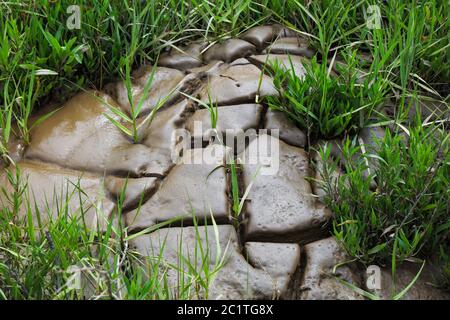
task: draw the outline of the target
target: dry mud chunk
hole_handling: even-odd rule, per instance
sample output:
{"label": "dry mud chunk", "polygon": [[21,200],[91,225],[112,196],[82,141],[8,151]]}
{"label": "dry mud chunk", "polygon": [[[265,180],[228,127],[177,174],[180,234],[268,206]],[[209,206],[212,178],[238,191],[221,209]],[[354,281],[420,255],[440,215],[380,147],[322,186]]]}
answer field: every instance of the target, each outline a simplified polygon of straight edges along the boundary
{"label": "dry mud chunk", "polygon": [[[242,164],[243,176],[245,187],[251,186],[246,205],[246,236],[248,241],[294,242],[303,241],[309,241],[323,233],[322,228],[331,215],[330,211],[317,202],[313,195],[309,182],[305,179],[309,174],[307,153],[302,149],[290,146],[275,138],[263,134],[249,144],[244,153],[237,156]],[[270,167],[266,167],[265,161],[270,161]],[[279,144],[279,154],[275,153]]]}
{"label": "dry mud chunk", "polygon": [[[148,125],[143,125],[139,133],[143,149],[151,150],[152,160],[153,175],[164,176],[174,166],[173,157],[177,149],[178,139],[184,136],[183,132],[178,132],[178,130],[183,130],[187,120],[194,110],[193,104],[189,101],[185,99],[174,105],[165,108],[157,113],[153,119]],[[139,154],[136,151],[133,155],[124,155],[130,161],[134,161]],[[146,157],[145,152],[141,156]]]}
{"label": "dry mud chunk", "polygon": [[[226,149],[215,145],[202,149],[193,149],[186,151],[181,159],[181,163],[176,165],[170,172],[163,182],[160,188],[139,210],[135,210],[126,214],[126,222],[133,229],[143,229],[160,222],[166,221],[180,217],[189,225],[194,216],[200,220],[205,218],[209,219],[211,212],[217,222],[227,222],[229,217],[228,212],[227,181],[224,167],[219,167],[225,156]],[[219,160],[215,160],[215,154]]]}
{"label": "dry mud chunk", "polygon": [[277,297],[285,297],[287,293],[289,284],[299,265],[300,259],[300,246],[297,244],[275,243],[255,242],[246,242],[245,247],[249,263],[254,267],[265,271],[272,280],[275,289],[277,293]]}
{"label": "dry mud chunk", "polygon": [[117,122],[122,120],[111,112],[107,104],[117,106],[110,97],[102,93],[89,91],[75,96],[64,104],[62,108],[31,130],[31,143],[25,152],[25,158],[41,160],[74,169],[120,174],[136,176],[155,173],[160,174],[165,170],[160,165],[168,161],[166,157],[150,150],[144,146],[134,144],[104,115],[107,114]]}
{"label": "dry mud chunk", "polygon": [[239,37],[251,43],[257,47],[259,51],[263,49],[274,40],[289,37],[296,37],[300,34],[295,31],[277,24],[273,24],[275,25],[257,26],[250,29]]}
{"label": "dry mud chunk", "polygon": [[256,46],[257,50],[260,51],[272,42],[281,31],[281,26],[277,25],[266,25],[264,26],[257,26],[250,29],[239,37],[249,42]]}
{"label": "dry mud chunk", "polygon": [[281,29],[278,34],[277,38],[294,37],[298,36],[299,34],[298,32],[286,27],[281,27]]}
{"label": "dry mud chunk", "polygon": [[[67,205],[67,212],[72,217],[78,217],[81,224],[81,207],[85,213],[84,220],[89,228],[96,228],[97,224],[101,229],[105,228],[112,217],[115,204],[105,196],[102,179],[98,176],[71,170],[64,169],[59,167],[38,162],[21,161],[16,164],[20,171],[20,181],[21,185],[29,184],[26,192],[29,199],[33,216],[34,225],[38,227],[38,221],[37,214],[40,214],[40,219],[45,226],[50,220],[55,220],[59,214],[64,215],[65,211],[60,209]],[[0,176],[0,182],[1,188],[5,188],[7,194],[12,195],[14,188],[10,183],[5,173]],[[0,202],[1,206],[9,207],[11,205],[3,192],[0,192]],[[27,214],[27,210],[25,205],[20,207],[19,216],[26,219]],[[9,167],[13,174],[15,173],[15,167]],[[79,192],[78,186],[83,191]]]}
{"label": "dry mud chunk", "polygon": [[147,177],[135,179],[127,179],[110,176],[105,178],[105,186],[106,188],[116,200],[120,199],[124,191],[124,197],[122,205],[125,210],[138,205],[140,201],[145,199],[152,195],[156,191],[158,184],[158,179],[151,177]]}
{"label": "dry mud chunk", "polygon": [[189,100],[185,99],[174,105],[166,108],[158,112],[152,121],[148,125],[144,125],[142,130],[140,133],[142,139],[142,143],[152,149],[159,149],[164,150],[165,153],[170,154],[174,151],[177,143],[177,130],[186,128],[184,127],[189,118],[195,110],[195,108]]}
{"label": "dry mud chunk", "polygon": [[208,76],[218,72],[219,68],[225,63],[222,61],[213,61],[205,65],[199,67],[191,68],[187,70],[188,73],[201,74],[205,74]]}
{"label": "dry mud chunk", "polygon": [[302,286],[299,291],[299,299],[320,300],[347,300],[362,299],[362,296],[349,288],[336,279],[337,277],[358,287],[361,287],[359,278],[355,272],[347,265],[341,266],[336,269],[336,274],[333,274],[333,268],[338,264],[349,260],[348,258],[335,240],[331,237],[304,245],[304,250],[306,257],[306,265],[304,271]]}
{"label": "dry mud chunk", "polygon": [[106,161],[105,168],[105,172],[123,176],[125,177],[129,176],[134,178],[146,176],[153,176],[160,177],[165,175],[173,165],[168,150],[154,148],[150,149],[144,145],[140,144],[134,144],[130,146],[120,146],[114,149],[109,157]]}
{"label": "dry mud chunk", "polygon": [[[369,273],[365,273],[365,289],[376,295],[382,299],[391,300],[394,291],[394,294],[398,294],[410,284],[418,273],[421,267],[421,263],[406,262],[396,266],[395,285],[395,293],[394,290],[394,282],[392,278],[392,271],[390,267],[380,268],[380,274]],[[450,294],[438,288],[440,279],[436,277],[440,272],[427,262],[419,277],[414,284],[401,299],[406,300],[450,300]],[[380,276],[380,289],[370,289],[366,287],[368,282],[374,285],[368,277],[369,276]]]}
{"label": "dry mud chunk", "polygon": [[308,63],[308,59],[298,56],[293,55],[273,54],[268,55],[255,55],[248,58],[248,60],[258,65],[262,68],[264,66],[268,68],[272,69],[271,65],[275,65],[277,64],[281,67],[287,70],[291,70],[292,66],[296,75],[298,77],[301,79],[305,77],[306,71],[303,63]]}
{"label": "dry mud chunk", "polygon": [[172,48],[169,53],[163,54],[158,61],[158,65],[165,67],[174,68],[180,70],[186,70],[192,68],[200,67],[202,65],[202,61],[201,52],[205,48],[205,44],[199,43],[192,43],[184,48],[178,49]]}
{"label": "dry mud chunk", "polygon": [[[150,89],[148,90],[147,95],[141,106],[140,115],[146,115],[157,106],[165,105],[170,105],[177,102],[182,96],[180,92],[190,94],[196,90],[201,84],[200,79],[195,74],[186,75],[181,71],[174,69],[162,67],[156,67],[153,76]],[[133,73],[133,81],[131,91],[135,108],[145,94],[145,88],[152,75],[153,67],[149,65],[145,65]],[[122,109],[129,113],[131,112],[131,107],[128,98],[128,92],[124,81],[111,84],[107,86],[107,92],[116,98]]]}
{"label": "dry mud chunk", "polygon": [[[242,104],[240,105],[225,106],[217,108],[217,130],[222,131],[229,129],[240,129],[245,130],[251,128],[257,128],[262,109],[262,106],[257,104]],[[196,111],[192,117],[188,121],[186,127],[189,131],[193,132],[195,121],[199,122],[202,126],[202,132],[212,128],[211,121],[211,115],[209,109],[201,109]]]}
{"label": "dry mud chunk", "polygon": [[210,62],[216,60],[220,60],[226,62],[230,62],[236,60],[236,59],[245,57],[255,53],[255,47],[248,42],[240,39],[229,39],[221,43],[217,43],[213,45],[204,53],[203,58],[204,62]]}
{"label": "dry mud chunk", "polygon": [[[241,104],[243,105],[226,106],[220,107],[216,110],[218,115],[217,120],[216,129],[219,134],[218,138],[225,142],[227,146],[232,147],[236,137],[243,138],[247,129],[257,129],[261,116],[262,110],[262,106],[257,104]],[[211,117],[210,111],[206,109],[202,109],[195,112],[195,114],[188,120],[186,127],[190,132],[197,146],[201,146],[203,141],[207,142],[211,136],[216,135],[212,132]],[[242,151],[239,147],[243,147],[238,145],[238,150]]]}
{"label": "dry mud chunk", "polygon": [[306,144],[306,137],[304,133],[290,120],[288,118],[283,112],[272,110],[268,110],[265,117],[265,129],[271,130],[278,129],[279,138],[288,144],[299,147],[304,148]]}
{"label": "dry mud chunk", "polygon": [[309,48],[309,41],[302,37],[290,37],[286,38],[282,38],[278,39],[272,44],[263,51],[263,53],[278,54],[284,54],[297,55],[306,57],[310,58],[314,56],[315,52]]}
{"label": "dry mud chunk", "polygon": [[200,96],[202,101],[209,104],[210,98],[215,105],[230,105],[248,103],[254,103],[257,95],[261,97],[273,95],[278,95],[274,87],[272,79],[265,75],[261,75],[261,71],[245,59],[240,59],[231,64],[223,64],[214,72],[209,76],[207,85],[201,91]]}
{"label": "dry mud chunk", "polygon": [[[197,270],[206,266],[202,264],[203,260],[197,252],[198,261],[194,260],[196,249],[198,253],[201,245],[209,262],[208,266],[210,271],[214,270],[216,261],[218,265],[222,259],[224,263],[209,287],[209,299],[267,299],[276,296],[272,280],[266,272],[248,264],[240,251],[235,230],[231,225],[217,225],[218,237],[216,238],[213,226],[200,226],[197,230],[193,227],[177,228],[167,228],[133,239],[130,244],[140,253],[145,256],[156,257],[163,251],[162,257],[165,261],[175,266],[167,271],[168,283],[175,295],[178,291],[177,284],[182,275],[175,269],[185,268],[187,278],[189,274],[189,270],[179,264],[180,260],[180,255],[185,257],[193,266],[197,265]],[[220,253],[216,250],[220,246]],[[195,292],[194,287],[190,292]],[[191,282],[192,278],[187,280]]]}

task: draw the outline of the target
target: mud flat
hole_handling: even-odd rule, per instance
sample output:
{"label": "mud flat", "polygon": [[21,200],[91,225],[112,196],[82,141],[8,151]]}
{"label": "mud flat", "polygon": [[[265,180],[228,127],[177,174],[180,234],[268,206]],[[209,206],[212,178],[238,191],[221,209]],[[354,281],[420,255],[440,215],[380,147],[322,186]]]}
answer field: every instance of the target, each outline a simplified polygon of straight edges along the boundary
{"label": "mud flat", "polygon": [[[270,110],[259,101],[263,97],[277,94],[265,65],[266,61],[286,64],[290,59],[298,76],[304,76],[304,65],[314,54],[307,39],[278,25],[254,27],[239,38],[212,45],[202,53],[208,44],[196,41],[180,51],[172,50],[162,55],[156,67],[147,65],[135,71],[133,78],[133,98],[136,102],[142,96],[145,83],[155,67],[153,86],[142,110],[141,118],[147,116],[163,97],[170,96],[157,113],[151,125],[142,130],[139,143],[135,143],[108,120],[105,113],[120,123],[120,118],[109,109],[110,104],[127,113],[130,109],[124,83],[117,82],[107,85],[105,92],[91,91],[78,94],[65,103],[62,108],[32,130],[30,144],[16,164],[28,180],[30,196],[41,209],[58,199],[64,199],[76,183],[86,192],[82,200],[88,205],[89,226],[103,225],[113,217],[119,194],[128,177],[122,220],[132,233],[181,216],[178,222],[153,232],[141,235],[130,241],[130,245],[144,256],[154,255],[161,247],[164,238],[164,260],[175,264],[180,254],[192,254],[198,244],[209,245],[211,265],[225,253],[225,263],[209,290],[209,298],[238,299],[362,299],[359,295],[338,281],[338,277],[361,288],[365,287],[365,271],[352,262],[333,269],[336,265],[349,260],[334,239],[329,237],[328,223],[334,214],[318,200],[324,194],[306,178],[315,174],[310,167],[311,157],[304,132],[292,125],[282,113]],[[272,175],[255,175],[260,163],[240,165],[240,190],[250,189],[237,229],[232,217],[230,173],[224,164],[227,156],[242,159],[263,137],[279,145],[279,169]],[[230,129],[254,130],[255,134],[247,143],[234,151],[194,133],[195,121],[201,122],[202,133],[211,128],[223,132]],[[405,298],[450,298],[423,280],[418,280],[417,289],[407,293]],[[180,141],[172,139],[175,130],[186,130],[193,141],[202,140],[196,148],[179,153]],[[209,111],[186,95],[194,96],[207,104],[211,100],[218,109],[217,127],[213,128]],[[224,154],[218,163],[206,163],[201,159],[212,150]],[[0,177],[1,184],[11,191],[11,186],[4,172]],[[50,205],[46,219],[54,217],[58,207]],[[383,271],[384,286],[390,288],[392,279]],[[219,236],[214,238],[211,214],[218,226]],[[168,272],[169,282],[176,283],[178,275]],[[79,204],[70,202],[71,210],[76,215]],[[412,273],[408,271],[402,280],[405,284]],[[4,195],[0,195],[3,205],[9,203]],[[207,223],[195,228],[195,221]],[[380,296],[389,298],[384,290]],[[142,197],[142,207],[136,209]],[[174,154],[180,154],[177,162]]]}

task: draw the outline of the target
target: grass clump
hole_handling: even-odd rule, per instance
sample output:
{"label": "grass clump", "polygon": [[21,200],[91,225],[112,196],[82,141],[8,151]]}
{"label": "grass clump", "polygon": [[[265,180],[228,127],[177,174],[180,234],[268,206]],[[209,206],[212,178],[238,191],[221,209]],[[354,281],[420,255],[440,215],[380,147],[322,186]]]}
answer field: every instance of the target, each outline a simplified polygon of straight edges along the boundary
{"label": "grass clump", "polygon": [[323,63],[318,63],[315,57],[311,60],[311,64],[305,63],[306,72],[304,77],[295,74],[293,66],[287,70],[279,65],[274,65],[274,84],[280,96],[268,98],[269,107],[284,112],[295,122],[297,126],[305,130],[310,138],[333,138],[345,132],[355,132],[366,125],[372,120],[372,116],[383,100],[388,86],[386,80],[381,77],[367,75],[363,78],[357,71],[357,63],[356,52],[354,52],[347,67],[339,68],[340,72],[339,76],[332,76],[332,68]]}
{"label": "grass clump", "polygon": [[[326,182],[322,185],[327,194],[325,201],[335,215],[333,223],[333,234],[344,246],[349,254],[364,263],[389,263],[393,258],[399,261],[416,258],[426,258],[440,254],[441,262],[448,274],[448,258],[450,227],[449,211],[450,195],[450,169],[449,134],[435,127],[416,126],[409,129],[409,136],[391,134],[388,130],[384,139],[378,140],[376,147],[359,157],[354,156],[360,148],[355,141],[346,140],[342,148],[342,155],[345,165],[344,172],[335,183]],[[325,147],[320,152],[324,160],[323,177],[329,176],[339,166],[336,161],[331,161],[329,148]],[[369,162],[375,163],[368,177],[366,173]],[[374,178],[377,184],[376,190],[371,190],[370,182]]]}
{"label": "grass clump", "polygon": [[[60,199],[53,199],[53,205],[49,202],[48,207],[58,208],[58,212],[52,217],[52,211],[41,212],[28,196],[27,185],[21,178],[20,170],[8,171],[8,179],[14,190],[8,195],[2,187],[1,192],[5,194],[0,212],[0,300],[25,299],[83,299],[90,295],[96,298],[117,298],[117,294],[123,285],[122,281],[121,266],[125,260],[122,254],[119,231],[110,223],[103,233],[96,230],[89,230],[84,223],[84,219],[74,216],[76,212],[70,212],[69,200],[78,198],[83,191],[79,190]],[[52,218],[48,223],[44,222],[47,215]],[[25,211],[25,216],[19,213]]]}
{"label": "grass clump", "polygon": [[[211,236],[211,243],[202,239],[204,235],[208,240],[208,234],[202,235],[194,215],[195,234],[193,251],[181,240],[176,244],[180,248],[178,261],[167,262],[165,254],[165,245],[160,246],[157,251],[143,255],[132,248],[129,241],[149,232],[154,232],[174,221],[159,224],[138,233],[128,235],[128,228],[122,225],[120,217],[123,213],[122,207],[125,197],[126,184],[119,196],[116,211],[103,228],[88,227],[85,221],[88,206],[82,199],[85,192],[78,187],[72,192],[67,192],[63,198],[54,197],[48,202],[46,210],[40,210],[28,195],[28,187],[18,168],[14,171],[8,170],[7,177],[12,188],[10,194],[1,186],[0,233],[0,300],[50,300],[69,299],[73,300],[98,299],[196,299],[208,298],[208,289],[226,261],[227,249],[219,246],[219,230],[212,216]],[[74,205],[79,200],[79,209],[73,211]],[[102,211],[97,214],[103,216]],[[98,207],[94,210],[102,210]]]}

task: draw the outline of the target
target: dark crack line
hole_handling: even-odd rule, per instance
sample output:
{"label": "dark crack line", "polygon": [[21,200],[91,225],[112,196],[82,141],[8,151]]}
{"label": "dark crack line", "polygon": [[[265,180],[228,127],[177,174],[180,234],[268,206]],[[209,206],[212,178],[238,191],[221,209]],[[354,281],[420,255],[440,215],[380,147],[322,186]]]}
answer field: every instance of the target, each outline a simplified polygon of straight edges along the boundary
{"label": "dark crack line", "polygon": [[230,76],[226,76],[226,75],[219,74],[219,77],[226,78],[231,80],[235,82],[239,82],[237,80]]}

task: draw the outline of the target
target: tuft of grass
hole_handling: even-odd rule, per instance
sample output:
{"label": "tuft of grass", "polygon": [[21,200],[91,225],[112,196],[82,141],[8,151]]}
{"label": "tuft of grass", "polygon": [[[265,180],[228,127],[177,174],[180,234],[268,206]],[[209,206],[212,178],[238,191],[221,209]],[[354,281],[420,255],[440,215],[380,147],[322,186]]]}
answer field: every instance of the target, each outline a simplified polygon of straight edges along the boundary
{"label": "tuft of grass", "polygon": [[[0,267],[0,299],[122,299],[124,283],[127,276],[123,270],[128,260],[123,248],[123,227],[117,218],[118,224],[115,223],[117,216],[112,217],[103,230],[96,228],[91,229],[86,225],[84,217],[87,210],[79,183],[74,183],[74,192],[61,192],[65,197],[48,199],[47,209],[41,212],[28,195],[26,179],[22,179],[19,167],[14,171],[7,170],[8,178],[14,190],[9,195],[1,188],[8,205],[3,203],[0,216],[0,256],[2,257]],[[79,199],[79,209],[75,212],[70,211],[71,206]],[[102,217],[101,207],[94,206],[98,215]],[[26,216],[21,216],[18,212],[25,212]],[[117,213],[121,212],[120,205]]]}
{"label": "tuft of grass", "polygon": [[[221,246],[218,227],[211,211],[210,216],[213,235],[208,235],[208,228],[204,229],[204,233],[200,231],[200,226],[193,210],[192,213],[193,228],[195,229],[194,243],[184,244],[181,232],[176,250],[176,261],[167,261],[165,255],[167,240],[167,236],[159,240],[159,245],[150,249],[146,256],[132,250],[127,253],[135,258],[130,266],[131,280],[127,280],[130,288],[128,298],[149,299],[176,299],[180,300],[195,299],[208,299],[209,289],[215,278],[227,261],[228,243],[224,250]],[[130,239],[148,233],[150,228],[128,237]],[[150,230],[155,231],[160,228],[156,226]],[[208,226],[206,220],[204,226]],[[215,248],[211,247],[215,242]],[[176,220],[181,221],[181,217]]]}
{"label": "tuft of grass", "polygon": [[[210,236],[206,227],[204,235],[205,241],[202,240],[202,235],[199,231],[199,226],[194,214],[193,219],[195,231],[195,246],[193,256],[189,251],[184,253],[185,248],[181,240],[179,243],[179,250],[178,254],[180,258],[178,264],[172,266],[178,273],[178,279],[177,298],[190,299],[208,299],[209,295],[209,289],[215,278],[227,261],[228,256],[227,254],[230,243],[229,241],[223,251],[221,245],[219,235],[219,231],[212,212],[210,212],[214,235]],[[215,241],[216,247],[211,249],[210,244],[212,237]]]}
{"label": "tuft of grass", "polygon": [[[348,138],[342,148],[342,159],[330,159],[330,154],[327,146],[319,152],[324,162],[324,171],[329,173],[339,165],[337,161],[343,160],[345,164],[343,173],[336,183],[324,182],[322,187],[326,192],[325,202],[335,214],[333,225],[333,234],[342,243],[349,254],[364,263],[389,263],[391,259],[395,259],[393,263],[416,257],[430,257],[449,250],[448,243],[450,232],[449,208],[450,198],[449,183],[450,171],[449,134],[440,127],[417,125],[408,129],[409,135],[393,134],[387,129],[385,138],[378,140],[376,146],[359,157],[353,157],[360,147]],[[369,176],[365,173],[369,163],[375,163]],[[371,179],[375,179],[377,186],[376,190],[371,190]],[[442,256],[444,267],[448,265],[448,257]],[[321,178],[326,179],[327,173]]]}
{"label": "tuft of grass", "polygon": [[214,130],[218,129],[217,128],[218,116],[218,105],[213,102],[210,92],[208,87],[208,103],[206,103],[195,97],[191,95],[181,92],[182,95],[189,99],[190,99],[199,105],[208,110],[208,111],[210,115],[211,127]]}
{"label": "tuft of grass", "polygon": [[[164,245],[154,256],[143,257],[133,251],[128,242],[142,234],[158,230],[165,224],[153,226],[151,230],[144,230],[138,234],[128,235],[128,230],[122,223],[120,217],[123,213],[122,205],[125,198],[126,184],[118,198],[117,210],[104,229],[90,229],[85,222],[86,205],[82,200],[83,190],[76,183],[74,193],[66,192],[62,199],[53,198],[47,207],[58,212],[41,212],[27,194],[27,182],[21,178],[21,173],[17,166],[15,171],[7,171],[8,178],[13,188],[13,192],[8,194],[1,188],[8,203],[2,207],[0,213],[0,300],[21,299],[176,299],[207,298],[209,286],[225,263],[226,251],[220,247],[218,229],[212,214],[211,219],[214,232],[213,237],[217,244],[214,256],[209,241],[204,242],[201,237],[195,217],[193,222],[196,229],[196,246],[193,257],[181,250],[179,264],[170,264],[164,260]],[[174,287],[167,277],[169,271],[178,275],[176,279],[185,279]],[[78,212],[71,212],[69,203],[80,199]],[[45,216],[52,217],[44,224]],[[26,216],[20,217],[22,211],[26,212]],[[149,263],[142,264],[143,259]],[[180,242],[180,247],[185,246]]]}
{"label": "tuft of grass", "polygon": [[299,77],[295,72],[291,62],[291,68],[287,70],[278,64],[274,64],[274,85],[279,92],[279,96],[267,98],[270,108],[284,112],[301,128],[305,130],[311,139],[324,138],[333,138],[345,132],[356,132],[373,121],[372,117],[383,101],[389,84],[377,75],[370,73],[363,77],[358,74],[356,52],[354,51],[348,60],[349,64],[345,67],[339,67],[340,74],[336,77],[331,75],[331,67],[323,63],[318,63],[316,58],[311,59],[311,64],[305,64],[306,73],[304,78]]}

